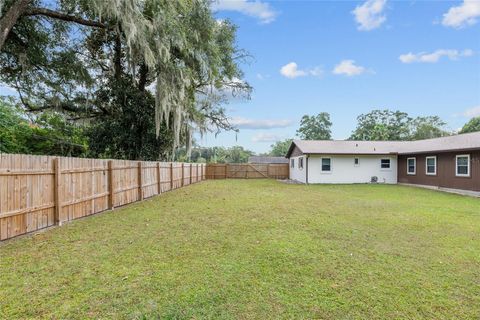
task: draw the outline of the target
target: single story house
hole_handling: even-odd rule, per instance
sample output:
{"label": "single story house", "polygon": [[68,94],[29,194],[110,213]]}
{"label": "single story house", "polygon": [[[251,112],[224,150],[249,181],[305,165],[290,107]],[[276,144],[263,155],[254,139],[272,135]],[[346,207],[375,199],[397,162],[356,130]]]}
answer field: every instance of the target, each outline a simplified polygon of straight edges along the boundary
{"label": "single story house", "polygon": [[250,156],[248,159],[248,163],[257,164],[285,164],[289,162],[289,160],[284,157],[263,156],[262,156]]}
{"label": "single story house", "polygon": [[290,146],[286,156],[289,160],[290,172],[290,179],[305,183],[333,183],[337,184],[366,183],[374,182],[392,184],[401,183],[435,187],[436,188],[454,189],[480,192],[480,132],[438,138],[414,141],[340,141],[336,140],[320,141],[294,140]]}

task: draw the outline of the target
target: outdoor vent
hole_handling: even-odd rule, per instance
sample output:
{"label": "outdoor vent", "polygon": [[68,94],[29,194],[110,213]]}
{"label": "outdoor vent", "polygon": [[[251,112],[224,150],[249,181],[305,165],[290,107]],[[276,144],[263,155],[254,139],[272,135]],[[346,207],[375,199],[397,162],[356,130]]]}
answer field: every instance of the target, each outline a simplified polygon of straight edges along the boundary
{"label": "outdoor vent", "polygon": [[371,183],[377,183],[378,181],[378,177],[376,176],[372,176],[371,179]]}

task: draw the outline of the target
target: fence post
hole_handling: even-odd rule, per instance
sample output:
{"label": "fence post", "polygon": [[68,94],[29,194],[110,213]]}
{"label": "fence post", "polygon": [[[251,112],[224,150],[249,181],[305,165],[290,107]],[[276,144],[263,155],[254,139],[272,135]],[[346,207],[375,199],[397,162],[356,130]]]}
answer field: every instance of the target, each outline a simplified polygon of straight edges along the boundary
{"label": "fence post", "polygon": [[174,183],[173,179],[174,181],[173,176],[173,162],[171,162],[170,165],[170,190],[173,190]]}
{"label": "fence post", "polygon": [[113,166],[113,162],[114,161],[110,160],[108,162],[108,189],[109,193],[108,202],[108,209],[112,210],[114,207],[114,194],[115,194],[113,182],[114,182],[114,178],[113,174],[114,174]]}
{"label": "fence post", "polygon": [[185,186],[184,185],[184,164],[182,161],[181,170],[181,187]]}
{"label": "fence post", "polygon": [[161,194],[161,166],[160,162],[157,162],[157,167],[158,183],[158,194]]}
{"label": "fence post", "polygon": [[228,168],[229,164],[227,162],[225,165],[225,174],[224,179],[227,179],[228,173]]}
{"label": "fence post", "polygon": [[54,189],[55,212],[55,218],[54,220],[55,224],[60,225],[62,224],[61,217],[62,204],[61,193],[61,174],[60,159],[58,158],[54,158],[53,161],[55,178]]}
{"label": "fence post", "polygon": [[190,169],[189,180],[189,184],[192,184],[192,165],[194,164],[190,163]]}
{"label": "fence post", "polygon": [[142,201],[143,199],[143,190],[142,167],[142,163],[140,160],[138,163],[138,178],[139,196],[139,201]]}

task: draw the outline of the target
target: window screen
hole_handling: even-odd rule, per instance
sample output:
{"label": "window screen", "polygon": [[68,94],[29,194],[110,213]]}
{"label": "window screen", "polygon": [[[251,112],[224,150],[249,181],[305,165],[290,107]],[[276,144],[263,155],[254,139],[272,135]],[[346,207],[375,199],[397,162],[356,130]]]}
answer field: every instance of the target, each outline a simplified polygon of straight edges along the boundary
{"label": "window screen", "polygon": [[469,174],[469,156],[465,155],[466,156],[457,156],[456,161],[456,171],[457,175],[462,176],[468,176]]}
{"label": "window screen", "polygon": [[411,158],[407,159],[407,172],[410,174],[415,174],[416,170],[416,159],[414,158]]}
{"label": "window screen", "polygon": [[381,168],[384,169],[390,169],[390,159],[381,159]]}
{"label": "window screen", "polygon": [[322,158],[322,164],[321,162],[322,167],[322,171],[331,171],[331,159],[329,158]]}

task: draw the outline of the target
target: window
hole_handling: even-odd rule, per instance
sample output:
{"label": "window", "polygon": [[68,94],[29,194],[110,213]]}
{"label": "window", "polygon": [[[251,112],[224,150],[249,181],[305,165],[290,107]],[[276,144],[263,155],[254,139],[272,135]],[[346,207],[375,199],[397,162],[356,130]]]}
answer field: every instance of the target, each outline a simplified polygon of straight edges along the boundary
{"label": "window", "polygon": [[302,157],[300,158],[299,159],[299,164],[298,165],[299,169],[303,169],[303,157]]}
{"label": "window", "polygon": [[429,156],[431,157],[426,157],[426,174],[429,175],[436,175],[437,167],[437,157],[435,156]]}
{"label": "window", "polygon": [[416,158],[407,158],[407,174],[411,175],[415,175],[416,173]]}
{"label": "window", "polygon": [[470,155],[457,155],[456,158],[456,176],[463,177],[469,177],[470,175]]}
{"label": "window", "polygon": [[290,167],[293,168],[295,167],[295,159],[291,159],[290,162]]}
{"label": "window", "polygon": [[381,159],[381,168],[384,169],[390,169],[391,167],[391,162],[390,164],[391,160],[389,159]]}
{"label": "window", "polygon": [[330,172],[331,170],[331,158],[322,158],[321,161],[321,171],[324,172]]}
{"label": "window", "polygon": [[355,166],[359,166],[359,158],[354,158],[354,164]]}

